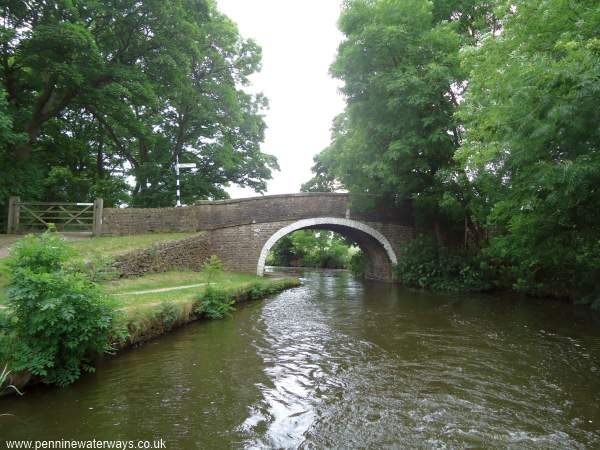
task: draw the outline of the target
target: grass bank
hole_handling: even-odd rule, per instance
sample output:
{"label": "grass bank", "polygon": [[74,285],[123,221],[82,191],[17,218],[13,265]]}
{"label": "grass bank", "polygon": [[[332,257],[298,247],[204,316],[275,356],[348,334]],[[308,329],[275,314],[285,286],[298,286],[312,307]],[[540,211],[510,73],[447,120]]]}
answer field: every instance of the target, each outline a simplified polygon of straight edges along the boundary
{"label": "grass bank", "polygon": [[[15,250],[15,256],[8,265],[6,260],[0,260],[4,270],[1,281],[5,286],[9,280],[14,289],[11,307],[4,305],[0,313],[0,369],[7,362],[10,370],[15,370],[8,381],[20,387],[31,382],[31,374],[37,375],[35,380],[50,384],[67,385],[76,380],[94,356],[104,354],[109,343],[114,351],[135,345],[168,332],[189,322],[206,318],[217,319],[224,317],[240,302],[259,299],[300,284],[295,278],[273,279],[244,274],[224,272],[220,260],[215,256],[208,257],[203,266],[203,272],[180,270],[146,274],[140,277],[115,279],[111,271],[88,264],[87,256],[93,252],[109,260],[126,246],[128,250],[147,247],[149,242],[155,244],[157,236],[132,238],[101,238],[76,245],[66,242],[53,233],[25,238]],[[175,238],[183,238],[188,236],[179,234]],[[90,280],[104,280],[99,284]],[[76,255],[70,247],[76,247]]]}
{"label": "grass bank", "polygon": [[70,242],[71,246],[76,249],[79,254],[86,258],[100,255],[104,257],[113,257],[125,254],[138,249],[147,248],[159,243],[177,240],[192,236],[198,233],[154,233],[147,234],[120,236],[102,236]]}
{"label": "grass bank", "polygon": [[[214,277],[209,285],[204,273],[179,271],[148,275],[134,279],[125,279],[108,283],[105,289],[115,298],[115,306],[119,313],[113,325],[113,349],[117,352],[126,348],[139,345],[149,340],[160,336],[191,322],[206,319],[200,311],[208,289],[224,293],[224,297],[233,304],[260,299],[300,285],[300,281],[295,278],[265,278],[237,273],[223,272]],[[9,381],[21,390],[31,384],[37,384],[41,380],[33,378],[30,374],[21,372],[11,377]],[[169,291],[141,294],[137,292],[158,289],[180,288],[182,282],[202,285],[187,289],[177,289]],[[11,394],[10,390],[0,394]]]}
{"label": "grass bank", "polygon": [[[69,245],[75,249],[79,255],[85,259],[97,258],[113,258],[133,251],[151,247],[160,243],[183,239],[198,233],[153,233],[148,234],[121,236],[105,236],[69,241]],[[5,269],[5,259],[0,257],[0,305],[4,304],[6,300],[5,288],[8,283],[8,275]],[[0,235],[0,245],[9,245],[17,241],[19,237],[12,235]]]}
{"label": "grass bank", "polygon": [[[195,272],[175,271],[158,274],[152,274],[137,278],[120,280],[107,284],[107,289],[116,299],[120,312],[116,325],[116,330],[125,331],[124,338],[116,339],[115,346],[121,348],[131,346],[168,332],[177,327],[196,320],[203,319],[202,315],[198,312],[209,288],[223,293],[226,299],[236,303],[260,299],[300,284],[299,280],[295,278],[272,279],[237,273],[223,272],[213,277],[209,286],[206,274]],[[174,289],[160,292],[161,289]]]}

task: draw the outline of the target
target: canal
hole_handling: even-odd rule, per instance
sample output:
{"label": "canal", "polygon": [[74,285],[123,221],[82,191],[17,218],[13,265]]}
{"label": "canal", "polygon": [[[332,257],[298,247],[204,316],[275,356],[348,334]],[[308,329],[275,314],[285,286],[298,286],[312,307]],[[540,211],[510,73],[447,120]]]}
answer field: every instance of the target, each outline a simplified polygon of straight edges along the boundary
{"label": "canal", "polygon": [[600,448],[600,319],[588,309],[548,301],[484,295],[444,295],[408,290],[393,285],[356,280],[349,273],[307,271],[300,274],[304,285],[261,302],[240,305],[231,318],[222,321],[198,322],[100,363],[97,372],[64,389],[30,388],[24,397],[0,400],[0,420],[0,439],[54,439],[145,440],[164,439],[168,448],[449,448]]}

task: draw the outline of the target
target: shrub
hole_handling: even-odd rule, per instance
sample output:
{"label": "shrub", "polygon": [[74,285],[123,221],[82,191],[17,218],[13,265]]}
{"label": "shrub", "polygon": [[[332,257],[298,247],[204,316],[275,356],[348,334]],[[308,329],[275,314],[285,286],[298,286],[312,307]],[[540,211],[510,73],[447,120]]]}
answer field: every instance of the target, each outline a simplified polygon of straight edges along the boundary
{"label": "shrub", "polygon": [[169,329],[173,327],[177,321],[179,316],[179,310],[178,305],[170,301],[165,302],[161,303],[158,310],[157,317],[165,329]]}
{"label": "shrub", "polygon": [[26,370],[39,377],[47,384],[67,385],[78,379],[82,370],[93,371],[89,358],[95,353],[101,353],[109,350],[109,336],[115,312],[114,305],[89,278],[88,274],[79,270],[76,264],[69,264],[69,259],[75,254],[60,237],[47,232],[39,237],[29,236],[14,245],[8,265],[12,273],[7,292],[7,301],[11,314],[5,339],[9,340],[10,352],[7,356],[12,370]]}
{"label": "shrub", "polygon": [[269,287],[263,287],[257,283],[254,283],[247,291],[247,298],[252,301],[260,299],[266,295],[272,293]]}
{"label": "shrub", "polygon": [[203,264],[203,271],[207,276],[207,281],[209,285],[213,282],[216,276],[223,271],[223,264],[219,257],[215,255],[208,257]]}
{"label": "shrub", "polygon": [[357,276],[363,278],[365,277],[367,272],[368,266],[368,258],[361,250],[353,255],[350,259],[349,264],[349,268],[352,273]]}
{"label": "shrub", "polygon": [[11,317],[12,317],[6,309],[0,309],[0,363],[3,363],[9,360],[10,356],[12,353],[11,349],[13,340],[11,337],[12,333],[11,328]]}
{"label": "shrub", "polygon": [[74,251],[64,242],[60,236],[49,233],[45,233],[38,236],[30,235],[16,242],[12,247],[11,256],[7,264],[10,272],[15,272],[26,270],[36,273],[51,272],[58,272],[74,255]]}
{"label": "shrub", "polygon": [[492,285],[488,280],[486,262],[478,255],[472,254],[462,249],[451,249],[438,246],[432,238],[425,236],[420,236],[401,247],[402,255],[398,262],[396,269],[397,278],[402,284],[413,287],[428,288],[435,290],[460,292],[483,291],[491,289]]}
{"label": "shrub", "polygon": [[199,298],[194,307],[194,311],[197,315],[213,319],[221,319],[228,315],[235,310],[234,306],[234,301],[229,294],[229,293],[224,290],[214,288],[209,285],[202,296]]}

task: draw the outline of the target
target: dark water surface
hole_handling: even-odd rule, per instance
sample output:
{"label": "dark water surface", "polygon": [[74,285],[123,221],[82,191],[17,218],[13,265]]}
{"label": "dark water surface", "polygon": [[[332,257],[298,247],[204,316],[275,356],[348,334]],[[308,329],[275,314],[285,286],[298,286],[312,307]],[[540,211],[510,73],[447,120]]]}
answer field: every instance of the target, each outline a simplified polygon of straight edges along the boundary
{"label": "dark water surface", "polygon": [[0,400],[0,412],[15,416],[0,416],[0,439],[165,439],[168,448],[519,448],[600,448],[600,320],[588,310],[558,303],[493,296],[455,296],[416,292],[385,284],[359,282],[346,273],[305,272],[302,276],[304,285],[261,302],[240,306],[230,319],[194,324],[102,363],[97,372],[66,389],[29,389],[25,397]]}

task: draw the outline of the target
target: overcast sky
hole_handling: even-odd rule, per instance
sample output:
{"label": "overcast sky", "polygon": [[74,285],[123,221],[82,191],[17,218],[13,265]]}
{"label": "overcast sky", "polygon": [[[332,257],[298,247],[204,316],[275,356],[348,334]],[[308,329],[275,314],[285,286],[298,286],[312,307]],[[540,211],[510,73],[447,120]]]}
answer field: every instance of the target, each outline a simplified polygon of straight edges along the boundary
{"label": "overcast sky", "polygon": [[[311,178],[312,157],[329,144],[332,119],[344,109],[343,97],[338,92],[339,82],[330,77],[328,71],[342,36],[337,27],[337,20],[340,12],[341,0],[217,0],[219,9],[236,22],[243,37],[254,39],[263,49],[262,71],[252,78],[252,91],[261,91],[268,97],[270,104],[265,119],[267,125],[266,138],[262,146],[263,152],[275,155],[278,159],[281,170],[273,173],[273,179],[269,181],[267,194],[277,194],[298,192],[301,184]],[[232,198],[246,197],[256,195],[252,190],[233,187],[227,190]]]}

